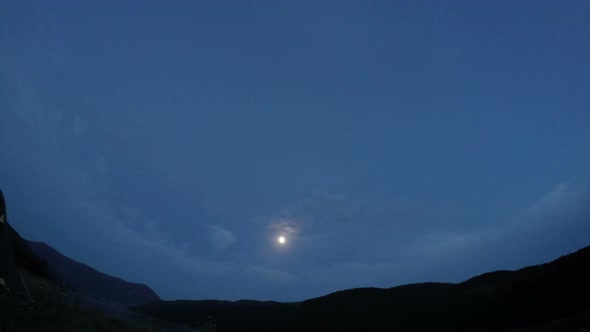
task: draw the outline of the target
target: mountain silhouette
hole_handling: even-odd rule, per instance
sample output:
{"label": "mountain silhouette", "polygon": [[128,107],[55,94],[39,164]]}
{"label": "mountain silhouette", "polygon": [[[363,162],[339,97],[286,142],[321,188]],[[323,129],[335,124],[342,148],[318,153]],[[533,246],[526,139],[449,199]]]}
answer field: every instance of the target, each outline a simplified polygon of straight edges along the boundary
{"label": "mountain silhouette", "polygon": [[418,283],[384,289],[378,288],[359,288],[340,291],[323,296],[296,303],[245,301],[158,301],[133,308],[138,312],[178,323],[200,326],[214,319],[218,331],[449,331],[505,331],[509,330],[530,331],[577,331],[590,326],[590,246],[545,264],[531,266],[515,271],[497,271],[483,274],[457,284],[449,283]]}
{"label": "mountain silhouette", "polygon": [[48,263],[33,253],[24,240],[14,229],[9,223],[7,209],[5,199],[2,191],[0,189],[0,286],[11,289],[24,296],[30,298],[30,293],[18,269],[25,269],[33,273],[47,278],[54,277],[49,268]]}
{"label": "mountain silhouette", "polygon": [[98,300],[124,307],[136,306],[161,299],[148,285],[129,282],[119,278],[105,274],[85,264],[76,261],[62,254],[55,249],[42,242],[27,241],[27,245],[31,248],[34,253],[49,263],[49,264],[63,279],[68,285],[87,296],[94,298]]}

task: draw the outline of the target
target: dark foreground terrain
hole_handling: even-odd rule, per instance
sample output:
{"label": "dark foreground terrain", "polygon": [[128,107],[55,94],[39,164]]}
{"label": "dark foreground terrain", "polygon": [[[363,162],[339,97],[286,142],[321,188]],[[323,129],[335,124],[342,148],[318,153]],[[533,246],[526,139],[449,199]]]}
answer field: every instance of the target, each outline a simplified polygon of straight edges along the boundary
{"label": "dark foreground terrain", "polygon": [[590,246],[549,263],[528,267],[515,271],[497,271],[481,275],[458,284],[428,283],[405,285],[387,289],[367,288],[346,290],[298,303],[243,301],[232,302],[222,301],[158,301],[134,308],[137,312],[175,322],[194,326],[205,321],[214,321],[218,331],[432,331],[590,331]]}
{"label": "dark foreground terrain", "polygon": [[107,312],[105,307],[100,308],[86,303],[88,300],[74,294],[68,289],[21,268],[19,270],[28,288],[33,301],[23,295],[12,291],[5,287],[0,287],[0,331],[31,332],[91,331],[133,332],[162,331],[190,331],[134,312],[127,316],[121,308],[118,312]]}
{"label": "dark foreground terrain", "polygon": [[105,274],[85,264],[76,261],[62,254],[50,246],[42,242],[37,242],[25,240],[26,244],[37,256],[46,261],[59,277],[72,288],[92,298],[108,303],[126,308],[160,300],[159,296],[150,288],[146,285],[129,282],[116,277]]}

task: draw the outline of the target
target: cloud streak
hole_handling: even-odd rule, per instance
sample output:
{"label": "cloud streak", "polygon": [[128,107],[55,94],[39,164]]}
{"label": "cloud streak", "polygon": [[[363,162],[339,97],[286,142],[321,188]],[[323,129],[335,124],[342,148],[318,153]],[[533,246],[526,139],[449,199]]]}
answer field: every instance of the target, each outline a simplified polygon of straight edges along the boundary
{"label": "cloud streak", "polygon": [[216,225],[207,225],[209,233],[209,240],[212,246],[216,249],[222,251],[226,249],[236,242],[236,238],[235,234],[224,228],[220,226]]}
{"label": "cloud streak", "polygon": [[279,270],[265,267],[259,266],[253,264],[249,264],[245,270],[246,273],[252,274],[256,276],[261,277],[268,281],[275,283],[284,284],[291,284],[295,283],[298,279],[295,275]]}
{"label": "cloud streak", "polygon": [[297,226],[297,221],[292,219],[281,218],[271,220],[270,224],[268,227],[271,231],[291,235],[295,235],[299,234],[300,230],[299,226]]}
{"label": "cloud streak", "polygon": [[552,190],[544,195],[533,205],[526,210],[525,214],[533,216],[534,215],[538,215],[550,213],[551,210],[559,209],[561,205],[569,199],[572,195],[571,191],[568,184],[564,182],[561,182]]}

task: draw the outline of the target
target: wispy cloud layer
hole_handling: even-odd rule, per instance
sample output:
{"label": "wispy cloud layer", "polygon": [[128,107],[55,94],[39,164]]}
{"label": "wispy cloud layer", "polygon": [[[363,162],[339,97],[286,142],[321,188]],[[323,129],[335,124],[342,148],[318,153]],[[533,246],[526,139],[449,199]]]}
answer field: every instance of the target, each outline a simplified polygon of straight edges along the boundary
{"label": "wispy cloud layer", "polygon": [[556,210],[563,207],[562,205],[570,199],[572,195],[571,189],[570,189],[568,184],[564,182],[560,182],[555,188],[544,195],[533,205],[525,211],[526,214],[532,216],[538,216],[544,214],[548,214],[552,211]]}
{"label": "wispy cloud layer", "polygon": [[266,280],[274,283],[285,284],[291,284],[297,281],[297,277],[289,273],[280,270],[268,268],[251,264],[250,263],[244,271],[248,273],[259,277],[263,277]]}
{"label": "wispy cloud layer", "polygon": [[215,249],[220,250],[225,250],[235,242],[236,238],[235,234],[220,226],[216,225],[207,225],[209,232],[209,240],[211,244]]}

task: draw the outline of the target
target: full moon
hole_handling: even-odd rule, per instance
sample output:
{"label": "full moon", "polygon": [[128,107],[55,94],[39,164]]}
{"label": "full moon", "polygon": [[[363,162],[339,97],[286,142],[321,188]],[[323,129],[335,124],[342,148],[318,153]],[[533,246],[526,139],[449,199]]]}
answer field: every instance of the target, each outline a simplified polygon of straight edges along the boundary
{"label": "full moon", "polygon": [[279,236],[277,240],[279,244],[284,244],[286,241],[285,237],[283,236]]}

